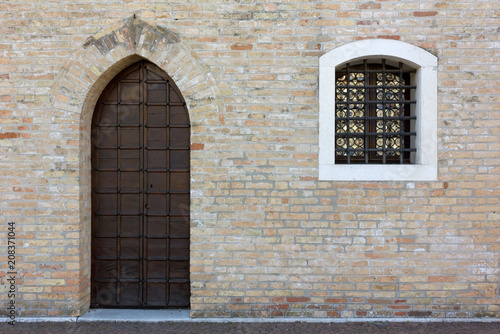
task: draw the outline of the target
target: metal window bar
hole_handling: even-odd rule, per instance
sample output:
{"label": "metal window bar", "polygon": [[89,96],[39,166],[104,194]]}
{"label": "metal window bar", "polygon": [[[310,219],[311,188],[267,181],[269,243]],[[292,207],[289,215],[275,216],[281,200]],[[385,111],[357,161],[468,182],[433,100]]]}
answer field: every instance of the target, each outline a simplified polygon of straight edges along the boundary
{"label": "metal window bar", "polygon": [[[117,154],[117,166],[116,181],[118,193],[116,197],[117,204],[116,202],[117,213],[121,212],[121,196],[120,191],[122,190],[120,185],[122,160],[122,153],[120,149],[122,141],[122,131],[121,127],[118,127],[117,132],[117,145],[118,149]],[[120,294],[121,263],[119,256],[116,259],[116,275],[115,296],[116,304],[120,304],[121,301]],[[117,102],[118,100],[117,109],[116,121],[120,126],[121,122],[121,107],[122,83],[119,83],[117,89]],[[117,234],[120,235],[122,227],[122,217],[119,213],[117,219]],[[116,242],[116,254],[121,254],[121,241],[119,238]]]}
{"label": "metal window bar", "polygon": [[[359,149],[351,148],[351,151],[356,152],[363,152],[366,150],[370,152],[377,152],[381,150],[377,148],[370,148],[366,149],[364,148]],[[404,147],[403,152],[416,152],[416,148],[405,148]],[[400,149],[398,148],[390,149],[392,148],[387,148],[386,151],[391,152],[399,152]],[[336,151],[343,151],[343,149],[336,149]]]}
{"label": "metal window bar", "polygon": [[[366,100],[368,101],[363,101],[363,103],[370,104],[380,104],[381,101],[373,100]],[[415,104],[416,102],[416,100],[403,100],[402,103],[406,105],[407,104]],[[344,105],[349,104],[345,101],[339,101],[335,104]],[[378,88],[381,88],[381,86],[378,86]]]}
{"label": "metal window bar", "polygon": [[403,130],[404,124],[403,119],[404,109],[401,102],[403,99],[403,93],[404,89],[400,87],[402,86],[404,82],[403,75],[403,66],[402,62],[399,62],[399,87],[398,91],[399,113],[399,135],[400,145],[399,158],[400,164],[403,164],[404,156],[403,148],[405,145],[405,138],[403,135]]}
{"label": "metal window bar", "polygon": [[[397,67],[392,67],[386,64],[386,60],[382,59],[380,63],[374,64],[365,59],[360,66],[348,63],[343,70],[337,71],[337,78],[343,78],[336,82],[338,94],[343,94],[343,98],[336,95],[336,137],[344,139],[335,143],[336,158],[338,163],[396,163],[403,164],[409,162],[409,152],[417,151],[410,147],[410,137],[418,135],[410,129],[410,121],[417,118],[409,114],[410,104],[416,104],[416,100],[410,100],[410,91],[417,88],[409,83],[409,72],[404,69],[404,64],[400,62]],[[363,84],[358,83],[360,76],[356,76],[356,81],[352,80],[355,73],[363,74]],[[363,124],[364,129],[353,132],[353,126]],[[382,115],[377,116],[377,103],[381,108]],[[377,135],[382,141],[382,147],[377,146]],[[352,112],[364,110],[363,115],[351,114]],[[381,127],[382,131],[377,133],[377,120]],[[377,97],[377,88],[383,95]],[[390,78],[386,77],[388,73],[395,74]],[[382,77],[377,84],[377,74]],[[359,93],[352,99],[350,94]],[[366,99],[360,101],[359,96]],[[338,117],[345,113],[345,117]],[[365,139],[362,143],[358,139]],[[397,81],[392,80],[397,77]],[[389,98],[388,93],[392,93]],[[394,115],[395,111],[399,115]]]}
{"label": "metal window bar", "polygon": [[[346,90],[346,100],[347,104],[346,113],[346,135],[347,133],[346,143],[347,163],[350,164],[351,153],[350,150],[350,103],[349,105],[350,99],[350,92],[348,87]],[[350,86],[350,64],[347,64],[346,68],[346,72],[347,86]]]}
{"label": "metal window bar", "polygon": [[[365,164],[368,164],[369,160],[369,151],[368,153],[369,144],[368,146],[369,140],[369,135],[367,130],[369,129],[369,123],[368,119],[369,113],[369,104],[364,103],[364,116],[363,114],[364,120],[365,131],[364,142],[364,147],[365,151],[364,152]],[[369,94],[368,85],[368,79],[366,76],[366,74],[368,70],[368,63],[366,59],[363,61],[364,75],[364,92],[365,102],[367,98],[367,94]]]}
{"label": "metal window bar", "polygon": [[386,134],[386,100],[385,102],[386,94],[386,82],[385,63],[385,59],[382,59],[382,106],[383,124],[383,128],[382,133],[383,131],[382,159],[382,163],[386,165],[386,137],[385,132]]}

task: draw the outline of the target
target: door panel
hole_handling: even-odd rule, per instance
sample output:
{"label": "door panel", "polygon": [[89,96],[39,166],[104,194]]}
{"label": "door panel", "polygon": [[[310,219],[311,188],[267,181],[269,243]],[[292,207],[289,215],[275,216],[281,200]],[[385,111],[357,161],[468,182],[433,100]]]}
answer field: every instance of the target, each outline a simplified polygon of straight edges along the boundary
{"label": "door panel", "polygon": [[92,126],[92,301],[92,307],[136,307],[143,308],[188,307],[190,294],[189,271],[189,252],[190,130],[188,113],[182,96],[172,80],[162,70],[144,60],[124,70],[106,88],[96,106]]}

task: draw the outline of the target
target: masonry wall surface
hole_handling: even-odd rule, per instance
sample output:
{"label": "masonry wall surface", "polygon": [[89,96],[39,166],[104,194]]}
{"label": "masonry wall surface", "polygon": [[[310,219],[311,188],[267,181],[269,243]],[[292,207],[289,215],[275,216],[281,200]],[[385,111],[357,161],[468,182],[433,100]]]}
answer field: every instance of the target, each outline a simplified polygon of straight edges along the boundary
{"label": "masonry wall surface", "polygon": [[[499,20],[500,9],[497,1],[257,1],[251,0],[135,1],[0,1],[0,287],[2,304],[7,302],[7,222],[16,223],[17,305],[20,316],[79,316],[88,309],[90,294],[90,122],[95,104],[103,88],[124,67],[143,57],[155,63],[172,77],[186,99],[192,122],[191,245],[191,317],[500,317],[500,203]],[[366,38],[396,39],[422,48],[438,57],[438,182],[318,182],[318,57],[339,46]]]}

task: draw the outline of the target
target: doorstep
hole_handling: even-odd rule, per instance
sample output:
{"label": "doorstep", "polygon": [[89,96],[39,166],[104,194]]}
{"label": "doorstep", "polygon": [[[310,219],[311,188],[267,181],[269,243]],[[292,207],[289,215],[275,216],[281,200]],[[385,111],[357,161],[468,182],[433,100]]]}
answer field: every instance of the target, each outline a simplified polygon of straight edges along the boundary
{"label": "doorstep", "polygon": [[190,321],[190,310],[186,309],[108,309],[91,309],[78,318],[78,321],[94,322],[97,321],[115,321],[119,322],[123,321],[138,322],[162,322],[169,321],[171,322]]}

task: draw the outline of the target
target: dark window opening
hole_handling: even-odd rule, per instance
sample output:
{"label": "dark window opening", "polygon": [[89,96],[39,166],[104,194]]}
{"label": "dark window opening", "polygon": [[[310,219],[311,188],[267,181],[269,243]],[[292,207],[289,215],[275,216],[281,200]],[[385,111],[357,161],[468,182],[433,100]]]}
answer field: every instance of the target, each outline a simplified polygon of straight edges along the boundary
{"label": "dark window opening", "polygon": [[349,63],[336,70],[335,105],[335,162],[341,164],[411,164],[411,154],[417,150],[411,145],[416,134],[412,129],[412,125],[416,118],[411,111],[412,106],[417,102],[412,99],[412,92],[416,87],[410,84],[411,71],[402,63],[397,66],[386,65],[386,59],[377,61],[365,60],[360,64]]}

